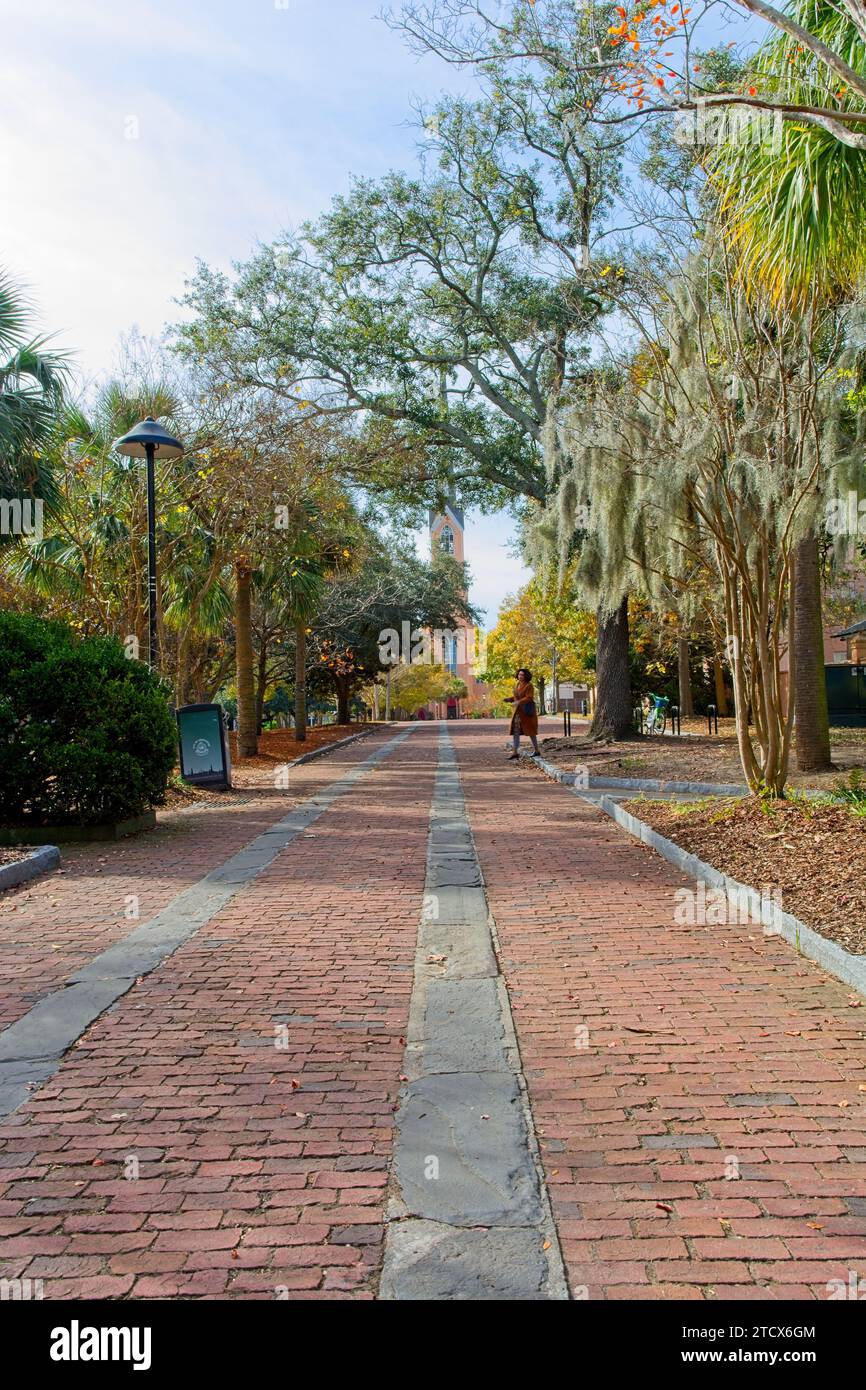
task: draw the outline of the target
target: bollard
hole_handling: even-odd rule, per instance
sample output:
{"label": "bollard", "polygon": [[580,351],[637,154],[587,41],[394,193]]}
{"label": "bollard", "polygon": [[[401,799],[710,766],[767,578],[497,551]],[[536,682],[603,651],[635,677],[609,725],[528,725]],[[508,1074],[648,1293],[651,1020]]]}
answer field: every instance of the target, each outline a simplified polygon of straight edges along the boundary
{"label": "bollard", "polygon": [[670,707],[671,721],[671,736],[677,736],[681,735],[681,726],[680,707],[673,705]]}
{"label": "bollard", "polygon": [[712,735],[713,731],[718,736],[718,715],[716,705],[712,704],[707,706],[708,729],[708,733]]}

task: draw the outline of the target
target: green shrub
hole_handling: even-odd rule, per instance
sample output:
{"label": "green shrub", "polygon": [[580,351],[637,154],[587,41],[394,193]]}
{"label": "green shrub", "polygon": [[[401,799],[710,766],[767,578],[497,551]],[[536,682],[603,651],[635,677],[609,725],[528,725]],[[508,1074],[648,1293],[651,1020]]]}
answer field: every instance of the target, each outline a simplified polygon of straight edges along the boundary
{"label": "green shrub", "polygon": [[0,611],[0,824],[77,825],[112,823],[136,816],[162,801],[175,758],[175,726],[165,685],[143,663],[128,659],[118,639],[105,637],[77,638],[65,624]]}

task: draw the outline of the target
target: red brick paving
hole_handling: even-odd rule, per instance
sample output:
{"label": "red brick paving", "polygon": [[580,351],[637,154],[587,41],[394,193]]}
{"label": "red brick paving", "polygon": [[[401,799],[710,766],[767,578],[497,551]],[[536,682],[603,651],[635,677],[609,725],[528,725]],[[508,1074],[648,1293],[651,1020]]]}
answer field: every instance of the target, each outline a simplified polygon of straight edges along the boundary
{"label": "red brick paving", "polygon": [[[683,927],[674,923],[674,890],[690,883],[662,859],[625,836],[607,817],[533,770],[506,763],[499,741],[472,724],[459,724],[454,731],[467,805],[496,923],[543,1159],[571,1287],[594,1298],[828,1298],[827,1281],[866,1271],[866,1009],[848,987],[825,975],[779,938],[764,939],[760,926]],[[734,1106],[727,1096],[775,1092],[792,1096],[796,1105]],[[739,1160],[740,1180],[725,1179],[725,1157],[732,1154]],[[575,1046],[577,1027],[588,1028],[588,1046]],[[647,1147],[647,1141],[686,1144],[672,1149]]]}
{"label": "red brick paving", "polygon": [[[94,956],[158,913],[176,896],[284,816],[300,801],[314,794],[369,754],[373,746],[367,738],[325,757],[290,769],[288,789],[277,793],[264,782],[262,790],[245,790],[222,806],[201,805],[179,811],[161,812],[155,831],[116,843],[62,846],[62,869],[21,887],[0,893],[0,1028],[7,1027]],[[125,917],[128,895],[139,896],[139,919]]]}
{"label": "red brick paving", "polygon": [[[369,1298],[375,1295],[394,1109],[399,1093],[438,730],[421,728],[279,856],[269,870],[89,1030],[48,1084],[0,1127],[0,1276],[43,1278],[46,1297]],[[495,918],[543,1159],[572,1291],[595,1299],[827,1299],[827,1280],[866,1274],[866,1053],[863,1014],[849,990],[755,927],[687,927],[674,924],[674,890],[688,881],[597,812],[534,772],[505,763],[501,728],[452,723],[468,808]],[[38,948],[25,987],[41,990],[128,928],[106,917],[126,892],[143,891],[150,913],[287,810],[270,804],[206,812],[176,837],[148,837],[108,851],[109,873],[94,876],[102,850],[78,851],[74,874],[39,885],[39,894],[64,896],[55,922],[43,924],[40,942],[63,939],[65,952],[44,975]],[[371,751],[366,743],[304,768],[304,796]],[[733,1105],[728,1096],[786,1092],[797,1104]],[[288,1049],[277,1050],[274,1029],[286,1014]],[[728,1155],[738,1158],[740,1179],[723,1176]],[[122,1176],[130,1154],[140,1163],[136,1181]],[[588,1046],[575,1047],[577,1027],[588,1028]]]}
{"label": "red brick paving", "polygon": [[[429,735],[420,747],[405,743],[360,781],[211,922],[103,1016],[71,1051],[55,1077],[0,1127],[1,1165],[0,1204],[1,1274],[44,1279],[46,1297],[371,1297],[378,1263],[393,1113],[399,1090],[425,861],[435,744]],[[318,782],[334,780],[341,768],[332,758],[313,765]],[[285,1051],[275,1045],[279,1016],[288,1014]],[[130,1154],[140,1163],[136,1181],[123,1176]]]}

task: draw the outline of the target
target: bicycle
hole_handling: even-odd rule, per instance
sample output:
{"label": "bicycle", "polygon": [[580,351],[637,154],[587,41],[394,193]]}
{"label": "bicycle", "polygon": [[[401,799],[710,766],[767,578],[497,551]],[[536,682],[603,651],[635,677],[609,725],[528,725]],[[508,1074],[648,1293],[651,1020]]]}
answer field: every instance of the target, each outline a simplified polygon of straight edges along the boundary
{"label": "bicycle", "polygon": [[643,725],[643,732],[646,736],[664,734],[667,721],[667,710],[670,704],[670,699],[650,693],[649,697],[653,703],[651,708],[646,714]]}

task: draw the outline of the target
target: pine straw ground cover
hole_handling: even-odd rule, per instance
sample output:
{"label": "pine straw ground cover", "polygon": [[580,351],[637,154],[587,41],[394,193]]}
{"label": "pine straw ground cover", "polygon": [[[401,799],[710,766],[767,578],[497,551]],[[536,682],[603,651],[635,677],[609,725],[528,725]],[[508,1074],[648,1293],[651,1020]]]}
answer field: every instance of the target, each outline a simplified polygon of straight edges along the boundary
{"label": "pine straw ground cover", "polygon": [[668,802],[639,798],[624,804],[631,813],[683,849],[736,880],[770,896],[779,891],[782,908],[853,954],[866,954],[866,801],[857,806],[794,797],[789,800],[768,802],[755,798]]}

